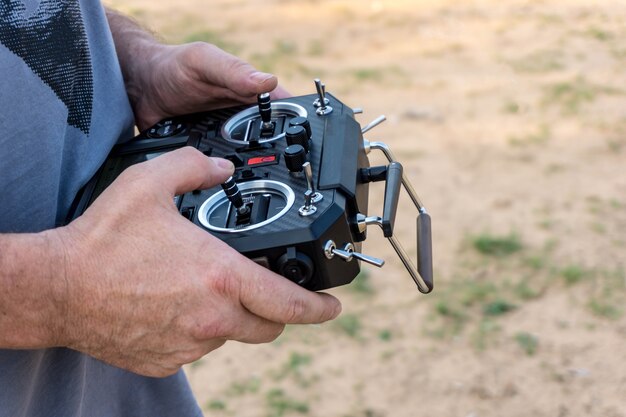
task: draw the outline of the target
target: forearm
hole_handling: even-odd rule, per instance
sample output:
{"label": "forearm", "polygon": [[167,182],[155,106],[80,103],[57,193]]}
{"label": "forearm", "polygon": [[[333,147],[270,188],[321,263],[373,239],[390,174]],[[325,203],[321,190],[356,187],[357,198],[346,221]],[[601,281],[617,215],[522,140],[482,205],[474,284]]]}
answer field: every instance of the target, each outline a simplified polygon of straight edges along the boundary
{"label": "forearm", "polygon": [[106,8],[106,15],[112,34],[129,98],[134,102],[141,93],[142,86],[138,83],[143,79],[146,63],[154,57],[154,49],[163,46],[154,36],[132,19],[114,10]]}
{"label": "forearm", "polygon": [[40,348],[60,345],[63,338],[61,329],[64,323],[64,297],[66,292],[64,252],[58,238],[53,231],[34,234],[0,234],[0,348],[12,348],[17,349]]}

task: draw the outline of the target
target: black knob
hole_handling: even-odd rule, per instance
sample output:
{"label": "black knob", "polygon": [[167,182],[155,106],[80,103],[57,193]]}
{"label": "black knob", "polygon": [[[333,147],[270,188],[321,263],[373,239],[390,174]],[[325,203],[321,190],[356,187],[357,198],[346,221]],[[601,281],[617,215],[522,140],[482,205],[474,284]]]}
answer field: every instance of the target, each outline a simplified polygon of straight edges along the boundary
{"label": "black knob", "polygon": [[300,145],[305,149],[305,153],[309,151],[309,138],[304,127],[302,126],[290,126],[285,132],[287,144],[290,146],[296,144]]}
{"label": "black knob", "polygon": [[262,93],[257,96],[259,111],[262,120],[264,124],[271,123],[271,102],[269,93]]}
{"label": "black knob", "polygon": [[294,118],[290,120],[289,125],[292,126],[303,126],[306,131],[307,135],[309,139],[312,137],[312,133],[310,123],[306,117],[302,117],[300,116]]}
{"label": "black knob", "polygon": [[303,146],[298,144],[294,144],[286,148],[284,152],[285,163],[290,172],[302,172],[303,168],[302,166],[306,161],[306,152]]}

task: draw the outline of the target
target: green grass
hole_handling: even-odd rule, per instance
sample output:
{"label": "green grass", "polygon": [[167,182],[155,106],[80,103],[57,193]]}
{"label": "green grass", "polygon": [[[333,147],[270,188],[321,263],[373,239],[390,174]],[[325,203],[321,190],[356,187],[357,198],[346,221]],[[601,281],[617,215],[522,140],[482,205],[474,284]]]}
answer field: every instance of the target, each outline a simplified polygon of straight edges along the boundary
{"label": "green grass", "polygon": [[585,33],[588,36],[596,40],[603,42],[608,41],[614,38],[613,34],[601,28],[600,28],[593,26],[587,29]]}
{"label": "green grass", "polygon": [[445,337],[457,334],[462,330],[465,324],[469,319],[467,312],[452,300],[450,299],[442,299],[436,303],[435,308],[436,313],[444,319],[442,326],[433,333],[435,335],[439,337]]}
{"label": "green grass", "polygon": [[384,67],[370,67],[354,68],[346,71],[345,76],[351,80],[351,84],[360,85],[367,83],[385,83],[385,85],[404,86],[410,83],[410,78],[402,68],[395,66],[388,66]]}
{"label": "green grass", "polygon": [[526,257],[523,261],[525,265],[536,271],[543,270],[546,265],[548,261],[544,255],[540,255],[534,255]]}
{"label": "green grass", "polygon": [[616,320],[622,317],[624,310],[622,306],[616,305],[608,300],[600,298],[594,298],[590,300],[588,305],[593,314],[600,317],[609,319]]}
{"label": "green grass", "polygon": [[353,281],[347,288],[354,292],[358,294],[365,295],[371,295],[374,293],[374,289],[371,283],[371,275],[368,269],[363,268],[361,271]]}
{"label": "green grass", "polygon": [[530,333],[524,332],[518,332],[514,338],[517,343],[528,356],[532,356],[536,353],[539,343],[538,338]]}
{"label": "green grass", "polygon": [[261,386],[261,382],[260,378],[256,377],[252,377],[243,381],[233,382],[229,388],[228,387],[227,394],[230,396],[239,396],[247,394],[254,394],[259,391]]}
{"label": "green grass", "polygon": [[507,236],[494,236],[486,233],[477,236],[472,239],[473,247],[479,252],[484,255],[496,257],[504,257],[520,251],[523,247],[523,245],[519,238],[516,234],[510,234]]}
{"label": "green grass", "polygon": [[320,376],[316,374],[311,374],[311,365],[313,362],[313,357],[310,355],[296,352],[292,352],[286,362],[282,364],[278,370],[270,372],[271,375],[275,381],[279,381],[288,380],[290,385],[297,386],[304,388],[308,388],[313,384],[318,381]]}
{"label": "green grass", "polygon": [[585,104],[594,102],[598,96],[603,95],[621,94],[622,90],[589,82],[583,77],[580,76],[571,81],[560,82],[548,85],[544,90],[543,104],[547,106],[559,106],[563,114],[577,114]]}
{"label": "green grass", "polygon": [[309,411],[309,405],[305,402],[288,397],[286,393],[281,389],[276,388],[267,392],[266,397],[266,402],[268,410],[267,417],[282,417],[290,413],[295,412],[301,414],[307,414]]}
{"label": "green grass", "polygon": [[211,400],[206,403],[205,408],[206,410],[217,411],[222,411],[227,409],[227,405],[224,401],[217,399],[213,399],[215,400]]}
{"label": "green grass", "polygon": [[334,320],[333,324],[336,329],[352,338],[356,338],[360,333],[362,329],[361,321],[357,315],[351,314],[345,314]]}
{"label": "green grass", "polygon": [[310,56],[317,56],[315,57],[323,56],[325,52],[325,46],[323,41],[319,39],[315,39],[310,41],[307,48],[307,54]]}
{"label": "green grass", "polygon": [[298,52],[298,46],[295,42],[287,40],[281,40],[283,39],[275,41],[274,46],[274,54],[281,56],[295,56]]}
{"label": "green grass", "polygon": [[517,306],[504,299],[497,299],[485,304],[483,307],[483,314],[487,316],[500,316],[512,311],[517,308]]}
{"label": "green grass", "polygon": [[471,338],[471,341],[474,348],[479,351],[483,351],[488,348],[491,343],[495,340],[497,334],[501,331],[501,327],[498,323],[493,320],[487,319],[482,319],[479,323],[476,329]]}
{"label": "green grass", "polygon": [[508,61],[508,65],[516,72],[523,73],[537,74],[562,70],[565,68],[564,63],[564,59],[562,51],[558,50],[544,50],[540,51],[536,51],[519,59]]}
{"label": "green grass", "polygon": [[276,376],[276,380],[281,380],[289,376],[295,376],[300,379],[302,378],[301,372],[302,368],[311,364],[312,362],[312,356],[307,354],[303,354],[295,352],[292,352],[287,362],[283,365],[281,369]]}
{"label": "green grass", "polygon": [[359,81],[381,81],[384,77],[384,70],[375,68],[362,68],[360,69],[355,69],[352,73],[354,78]]}
{"label": "green grass", "polygon": [[567,285],[572,285],[577,283],[581,281],[586,277],[587,273],[585,269],[578,265],[568,265],[560,271],[560,275],[561,275]]}
{"label": "green grass", "polygon": [[614,153],[620,153],[626,144],[623,139],[609,139],[607,140],[606,141],[606,145],[609,152]]}
{"label": "green grass", "polygon": [[619,267],[614,270],[595,271],[592,284],[594,293],[590,298],[587,305],[591,312],[598,317],[614,320],[620,319],[624,315],[626,302],[626,271],[623,267]]}
{"label": "green grass", "polygon": [[378,338],[382,341],[388,342],[392,340],[393,336],[392,330],[384,329],[378,333]]}
{"label": "green grass", "polygon": [[513,287],[513,292],[516,297],[523,301],[525,301],[537,298],[544,292],[537,289],[530,285],[527,279],[523,279]]}
{"label": "green grass", "polygon": [[491,282],[466,282],[458,288],[459,299],[461,304],[466,307],[481,303],[487,300],[496,294],[498,290],[495,284]]}
{"label": "green grass", "polygon": [[504,103],[502,107],[502,111],[505,113],[511,114],[515,114],[519,113],[521,109],[520,104],[512,100],[509,100]]}
{"label": "green grass", "polygon": [[438,293],[434,294],[435,300],[434,308],[435,316],[439,320],[433,320],[434,327],[427,330],[427,333],[438,338],[446,338],[460,334],[468,327],[472,327],[476,325],[478,319],[495,318],[513,310],[516,306],[507,300],[510,290],[504,281],[493,282],[489,281],[477,281],[473,279],[455,279],[446,289],[440,289]]}

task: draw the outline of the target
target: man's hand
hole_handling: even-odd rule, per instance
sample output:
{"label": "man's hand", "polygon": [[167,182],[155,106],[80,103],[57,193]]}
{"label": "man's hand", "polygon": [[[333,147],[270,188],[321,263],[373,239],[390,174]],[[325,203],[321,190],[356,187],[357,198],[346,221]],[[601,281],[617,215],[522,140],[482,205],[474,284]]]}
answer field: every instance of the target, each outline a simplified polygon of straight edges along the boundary
{"label": "man's hand", "polygon": [[256,94],[272,91],[273,98],[282,98],[288,96],[286,92],[278,86],[276,76],[256,71],[252,66],[212,45],[206,43],[199,42],[190,44],[173,46],[156,44],[152,46],[151,59],[145,63],[146,72],[138,71],[133,81],[126,84],[132,102],[138,126],[142,129],[150,126],[164,117],[174,115],[202,111],[256,101]]}
{"label": "man's hand", "polygon": [[327,294],[310,292],[254,263],[180,215],[172,202],[175,195],[216,185],[232,174],[233,167],[225,160],[207,158],[193,148],[184,148],[129,168],[107,189],[81,217],[56,232],[65,247],[66,270],[65,323],[58,343],[86,353],[114,365],[148,376],[164,376],[176,372],[183,364],[191,362],[220,346],[227,340],[257,343],[272,341],[281,333],[285,323],[319,323],[336,317],[342,308],[335,298]]}
{"label": "man's hand", "polygon": [[139,128],[143,130],[165,117],[226,107],[232,105],[253,102],[257,94],[271,91],[274,98],[284,98],[290,95],[279,86],[275,76],[255,70],[251,65],[213,45],[201,42],[175,46],[162,44],[128,18],[112,10],[107,10],[107,16],[114,38],[127,89]]}

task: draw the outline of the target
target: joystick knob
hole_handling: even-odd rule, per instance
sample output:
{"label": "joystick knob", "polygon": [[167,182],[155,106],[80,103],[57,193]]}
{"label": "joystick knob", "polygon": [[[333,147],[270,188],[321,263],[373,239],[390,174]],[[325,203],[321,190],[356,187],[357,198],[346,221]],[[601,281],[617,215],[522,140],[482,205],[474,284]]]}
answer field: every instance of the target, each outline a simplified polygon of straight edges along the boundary
{"label": "joystick knob", "polygon": [[290,126],[285,132],[287,144],[290,146],[295,144],[300,145],[304,148],[308,154],[309,148],[309,138],[307,134],[306,129],[302,126]]}
{"label": "joystick knob", "polygon": [[237,185],[232,176],[225,181],[221,186],[228,199],[233,205],[237,210],[238,214],[239,213],[245,214],[249,209],[244,203],[241,193]]}
{"label": "joystick knob", "polygon": [[257,100],[259,109],[259,113],[262,120],[263,128],[272,128],[272,123],[271,119],[272,115],[270,93],[262,93],[257,96]]}
{"label": "joystick knob", "polygon": [[303,171],[303,165],[306,161],[306,152],[303,146],[298,144],[294,144],[289,146],[285,149],[284,154],[285,163],[290,172],[296,173]]}

